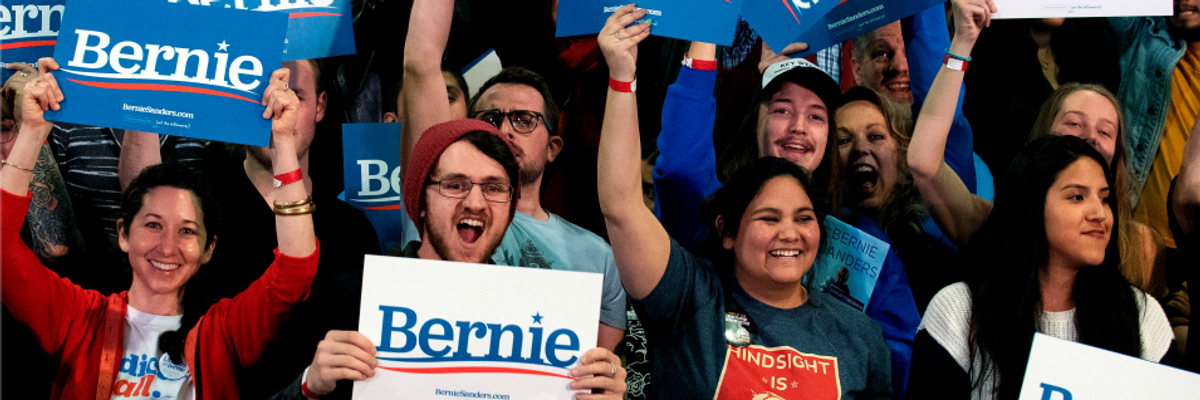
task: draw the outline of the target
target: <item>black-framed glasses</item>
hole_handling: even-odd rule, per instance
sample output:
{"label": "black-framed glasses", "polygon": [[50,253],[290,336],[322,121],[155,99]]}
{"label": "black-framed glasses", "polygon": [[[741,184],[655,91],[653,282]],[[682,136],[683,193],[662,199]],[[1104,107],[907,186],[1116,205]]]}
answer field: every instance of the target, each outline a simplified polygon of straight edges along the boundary
{"label": "black-framed glasses", "polygon": [[537,128],[539,119],[544,121],[544,115],[538,112],[526,110],[514,110],[506,113],[495,109],[476,112],[472,118],[489,123],[499,129],[503,120],[507,119],[516,133],[527,134],[531,133]]}
{"label": "black-framed glasses", "polygon": [[510,184],[491,182],[478,183],[462,178],[452,178],[439,181],[428,181],[426,185],[437,185],[441,195],[450,198],[462,199],[467,197],[474,186],[479,186],[486,201],[501,203],[511,202],[513,195],[513,188]]}

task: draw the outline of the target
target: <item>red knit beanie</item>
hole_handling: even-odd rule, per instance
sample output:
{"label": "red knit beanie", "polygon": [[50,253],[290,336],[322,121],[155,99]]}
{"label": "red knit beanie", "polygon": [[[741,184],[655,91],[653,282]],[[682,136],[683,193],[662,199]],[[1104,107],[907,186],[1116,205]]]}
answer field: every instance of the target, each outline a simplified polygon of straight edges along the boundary
{"label": "red knit beanie", "polygon": [[409,158],[404,174],[403,193],[406,211],[411,219],[416,225],[419,232],[423,233],[423,224],[419,218],[420,210],[420,200],[424,190],[425,183],[434,165],[445,150],[452,144],[468,133],[482,131],[494,134],[501,138],[511,148],[513,144],[510,138],[500,132],[492,125],[482,121],[470,119],[461,119],[437,124],[427,129],[422,135],[415,146]]}

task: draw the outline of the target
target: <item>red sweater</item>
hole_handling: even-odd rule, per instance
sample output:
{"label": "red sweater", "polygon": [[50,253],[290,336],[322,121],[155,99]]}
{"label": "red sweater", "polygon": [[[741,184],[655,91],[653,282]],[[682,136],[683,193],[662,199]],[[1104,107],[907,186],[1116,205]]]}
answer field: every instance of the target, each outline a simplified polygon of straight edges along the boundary
{"label": "red sweater", "polygon": [[[20,197],[0,190],[0,268],[3,302],[17,319],[30,327],[42,348],[54,358],[57,365],[51,399],[110,399],[111,389],[99,394],[99,388],[113,386],[123,350],[127,292],[106,296],[92,290],[85,290],[45,268],[21,239],[19,232],[25,220],[31,196]],[[282,321],[294,305],[306,297],[317,269],[319,243],[315,252],[304,258],[290,257],[275,251],[275,260],[265,273],[243,292],[231,299],[223,299],[212,306],[188,335],[186,359],[201,399],[239,399],[235,374],[257,361],[266,346],[277,334]],[[117,339],[108,341],[111,347],[107,361],[111,380],[100,385],[106,332],[115,333]]]}

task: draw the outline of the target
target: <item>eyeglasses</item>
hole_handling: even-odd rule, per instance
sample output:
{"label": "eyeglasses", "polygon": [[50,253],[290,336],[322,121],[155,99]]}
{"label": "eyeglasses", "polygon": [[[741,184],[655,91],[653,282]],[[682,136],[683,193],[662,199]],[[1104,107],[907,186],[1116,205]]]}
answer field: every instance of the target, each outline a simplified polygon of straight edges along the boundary
{"label": "eyeglasses", "polygon": [[475,119],[487,122],[499,129],[503,120],[507,118],[512,127],[517,133],[526,134],[532,133],[537,127],[539,120],[544,120],[544,116],[542,113],[525,110],[516,110],[506,113],[493,109],[475,113],[473,117]]}
{"label": "eyeglasses", "polygon": [[462,199],[467,197],[475,185],[481,186],[482,194],[487,201],[499,203],[506,203],[511,201],[513,196],[513,188],[510,184],[488,182],[482,183],[476,183],[467,179],[459,178],[453,179],[446,179],[439,181],[428,181],[426,185],[437,185],[441,195],[448,198]]}

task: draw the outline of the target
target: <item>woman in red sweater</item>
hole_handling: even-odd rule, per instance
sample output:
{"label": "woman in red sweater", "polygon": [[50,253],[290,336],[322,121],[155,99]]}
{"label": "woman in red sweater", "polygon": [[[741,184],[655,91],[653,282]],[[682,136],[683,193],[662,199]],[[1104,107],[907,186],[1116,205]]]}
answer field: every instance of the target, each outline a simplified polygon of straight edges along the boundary
{"label": "woman in red sweater", "polygon": [[288,88],[289,70],[274,71],[264,92],[265,118],[272,118],[271,148],[274,172],[283,184],[275,189],[276,230],[279,244],[273,264],[250,288],[233,298],[206,305],[191,300],[204,294],[199,290],[187,295],[187,283],[211,257],[217,242],[219,212],[205,183],[185,168],[167,164],[149,167],[132,182],[123,195],[118,229],[120,249],[128,253],[134,279],[129,291],[107,296],[82,288],[46,269],[18,236],[30,201],[29,186],[39,145],[45,141],[52,125],[43,118],[44,110],[59,110],[64,98],[51,71],[59,68],[51,58],[39,60],[39,76],[25,86],[17,107],[24,116],[13,150],[0,171],[2,267],[2,300],[12,313],[33,331],[43,349],[54,357],[57,366],[52,391],[52,399],[202,398],[237,399],[235,372],[253,364],[278,331],[278,323],[292,307],[306,296],[315,274],[319,252],[310,214],[315,208],[304,187],[288,177],[299,174],[294,131],[298,102],[296,94]]}

